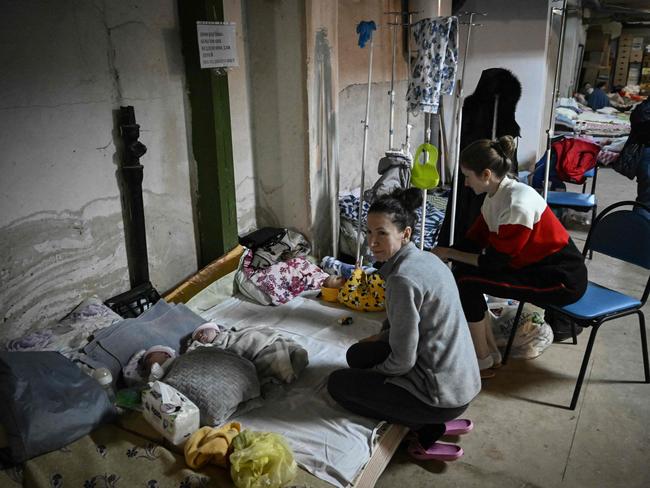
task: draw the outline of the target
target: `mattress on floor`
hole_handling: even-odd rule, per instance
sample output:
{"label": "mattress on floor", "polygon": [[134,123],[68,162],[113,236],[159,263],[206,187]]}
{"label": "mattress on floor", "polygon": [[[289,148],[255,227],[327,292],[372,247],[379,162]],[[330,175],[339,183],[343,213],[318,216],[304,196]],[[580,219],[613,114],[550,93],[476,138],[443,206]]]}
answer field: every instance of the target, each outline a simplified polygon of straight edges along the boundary
{"label": "mattress on floor", "polygon": [[[262,431],[273,431],[281,434],[288,440],[301,467],[319,478],[341,487],[353,483],[370,459],[373,447],[372,440],[378,426],[377,421],[353,414],[339,406],[328,394],[326,384],[330,372],[347,366],[345,357],[348,347],[360,339],[378,332],[385,317],[384,313],[361,313],[316,299],[314,291],[296,298],[281,306],[264,306],[253,303],[239,296],[232,297],[201,313],[204,318],[237,330],[261,327],[269,327],[294,340],[309,352],[309,364],[294,383],[276,387],[258,408],[233,417],[247,428]],[[342,326],[337,321],[344,316],[352,316],[353,325]]]}
{"label": "mattress on floor", "polygon": [[[350,413],[334,402],[326,390],[327,377],[331,371],[347,366],[345,356],[348,347],[360,339],[378,332],[386,314],[356,312],[341,305],[324,302],[316,297],[317,292],[308,292],[281,306],[263,306],[252,302],[239,295],[227,297],[227,290],[232,290],[232,273],[214,282],[186,302],[188,307],[206,319],[236,330],[260,327],[269,327],[294,340],[309,352],[309,364],[294,384],[275,388],[267,397],[261,407],[234,417],[246,427],[256,430],[279,432],[289,441],[299,465],[311,474],[336,486],[373,486],[407,431],[402,426],[382,425],[376,421]],[[343,326],[337,321],[346,315],[353,318],[353,325]]]}

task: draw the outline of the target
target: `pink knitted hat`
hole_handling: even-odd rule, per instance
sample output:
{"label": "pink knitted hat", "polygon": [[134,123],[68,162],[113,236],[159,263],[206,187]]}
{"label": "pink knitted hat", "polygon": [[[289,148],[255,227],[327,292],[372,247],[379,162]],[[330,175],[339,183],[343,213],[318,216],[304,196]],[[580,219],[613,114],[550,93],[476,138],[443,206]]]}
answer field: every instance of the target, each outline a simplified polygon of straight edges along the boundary
{"label": "pink knitted hat", "polygon": [[221,330],[219,326],[216,324],[212,322],[207,322],[197,327],[192,334],[192,339],[194,340],[199,332],[206,329],[214,329],[217,333]]}
{"label": "pink knitted hat", "polygon": [[143,357],[144,358],[145,358],[149,355],[156,352],[162,352],[168,354],[171,358],[175,358],[176,354],[175,350],[169,347],[161,345],[157,345],[150,347],[145,353]]}

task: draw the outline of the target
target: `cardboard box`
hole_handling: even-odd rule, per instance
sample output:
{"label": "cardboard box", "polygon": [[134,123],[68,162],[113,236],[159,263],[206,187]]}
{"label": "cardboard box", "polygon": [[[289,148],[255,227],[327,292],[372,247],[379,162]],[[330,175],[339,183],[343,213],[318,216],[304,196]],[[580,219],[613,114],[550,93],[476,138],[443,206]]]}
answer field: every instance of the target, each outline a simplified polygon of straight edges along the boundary
{"label": "cardboard box", "polygon": [[641,75],[641,67],[639,63],[631,64],[628,73],[628,77],[626,83],[628,85],[635,85],[639,84],[640,79]]}
{"label": "cardboard box", "polygon": [[641,51],[643,51],[644,47],[644,38],[642,37],[635,37],[632,39],[631,50],[632,52]]}

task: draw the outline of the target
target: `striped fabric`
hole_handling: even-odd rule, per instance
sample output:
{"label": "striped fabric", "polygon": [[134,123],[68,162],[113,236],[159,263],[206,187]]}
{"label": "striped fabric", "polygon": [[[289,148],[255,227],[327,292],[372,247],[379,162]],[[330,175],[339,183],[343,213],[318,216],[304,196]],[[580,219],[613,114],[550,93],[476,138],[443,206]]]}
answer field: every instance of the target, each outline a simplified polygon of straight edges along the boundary
{"label": "striped fabric", "polygon": [[[437,241],[437,237],[444,218],[444,212],[435,207],[433,204],[427,201],[425,225],[425,230],[424,249],[432,249]],[[359,198],[350,194],[339,196],[339,206],[341,218],[351,221],[356,226],[358,220]],[[420,242],[421,212],[421,207],[416,211],[418,218],[418,222],[413,232],[413,241],[418,247]],[[368,202],[364,201],[363,205],[362,224],[365,231],[367,214],[369,207]]]}

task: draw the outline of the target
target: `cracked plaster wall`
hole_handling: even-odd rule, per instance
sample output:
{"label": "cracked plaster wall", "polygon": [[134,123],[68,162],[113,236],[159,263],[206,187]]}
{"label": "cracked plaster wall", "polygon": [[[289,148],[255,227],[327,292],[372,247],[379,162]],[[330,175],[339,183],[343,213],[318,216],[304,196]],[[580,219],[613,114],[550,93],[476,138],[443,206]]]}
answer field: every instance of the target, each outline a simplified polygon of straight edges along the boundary
{"label": "cracked plaster wall", "polygon": [[[338,0],[339,17],[338,40],[339,52],[338,59],[339,81],[339,138],[340,190],[345,191],[359,187],[361,180],[361,169],[364,128],[362,122],[365,117],[369,63],[368,59],[369,43],[363,49],[359,47],[356,26],[361,20],[374,20],[377,26],[374,37],[371,96],[367,152],[365,164],[365,189],[369,188],[378,179],[377,164],[389,146],[390,85],[392,64],[392,32],[388,22],[394,20],[383,12],[401,10],[401,2],[394,0],[375,1],[367,0],[351,3],[346,0]],[[406,112],[407,67],[403,52],[402,35],[398,33],[397,38],[395,79],[394,140],[393,146],[399,149],[405,140]],[[424,139],[424,115],[411,118],[411,153]]]}
{"label": "cracked plaster wall", "polygon": [[129,288],[121,208],[116,171],[113,113],[121,105],[133,105],[141,131],[140,139],[149,149],[141,161],[144,166],[144,199],[151,281],[163,292],[197,269],[189,174],[191,156],[187,147],[184,72],[175,1],[62,1],[55,3],[31,0],[18,2],[3,2],[0,18],[0,62],[4,70],[0,82],[0,209],[0,337],[15,337],[30,328],[41,328],[63,316],[87,295],[96,294],[105,299]]}

